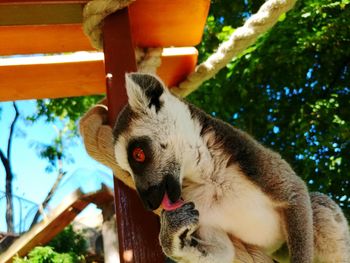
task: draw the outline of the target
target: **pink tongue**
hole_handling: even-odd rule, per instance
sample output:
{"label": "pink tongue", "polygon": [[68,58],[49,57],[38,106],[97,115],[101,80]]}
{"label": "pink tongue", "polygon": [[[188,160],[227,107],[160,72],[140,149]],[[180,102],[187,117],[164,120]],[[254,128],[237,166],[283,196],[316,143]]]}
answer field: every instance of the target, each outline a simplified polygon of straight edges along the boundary
{"label": "pink tongue", "polygon": [[167,194],[166,192],[164,196],[161,204],[164,210],[169,211],[171,211],[176,209],[182,206],[183,205],[183,201],[181,200],[179,200],[174,203],[171,202]]}

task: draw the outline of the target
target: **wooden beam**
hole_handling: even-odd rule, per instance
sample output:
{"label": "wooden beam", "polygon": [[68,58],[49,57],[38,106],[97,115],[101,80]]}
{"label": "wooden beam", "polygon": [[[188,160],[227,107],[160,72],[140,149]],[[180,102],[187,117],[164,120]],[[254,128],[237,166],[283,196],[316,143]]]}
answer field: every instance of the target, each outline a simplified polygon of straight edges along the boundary
{"label": "wooden beam", "polygon": [[1,254],[0,263],[8,263],[13,261],[12,258],[16,255],[21,257],[25,255],[36,246],[40,245],[44,245],[47,243],[73,221],[74,219],[88,204],[93,203],[101,204],[103,202],[110,202],[113,200],[113,196],[107,187],[102,187],[101,190],[90,193],[84,193],[79,189],[74,192],[64,199],[61,204],[51,212],[48,218],[38,223],[30,230],[24,234],[13,243],[5,252]]}
{"label": "wooden beam", "polygon": [[[115,198],[119,243],[120,263],[126,263],[130,262],[141,263],[145,262],[160,263],[164,263],[164,255],[162,254],[158,239],[159,229],[158,217],[152,213],[145,210],[135,191],[129,188],[120,181],[115,178]],[[109,119],[110,124],[113,125],[120,110],[124,107],[127,102],[127,98],[125,86],[125,72],[135,72],[136,68],[132,38],[130,29],[128,8],[126,8],[106,17],[103,29],[105,62],[107,81],[107,91]]]}
{"label": "wooden beam", "polygon": [[97,94],[104,94],[104,72],[102,59],[96,61],[74,62],[61,63],[24,65],[4,66],[0,66],[0,101],[47,98],[67,97]]}
{"label": "wooden beam", "polygon": [[209,9],[210,1],[208,0],[190,0],[192,1],[184,0],[161,1],[149,0],[138,0],[129,5],[130,12],[131,26],[133,41],[136,46],[149,47],[161,46],[165,47],[170,46],[194,46],[200,43]]}
{"label": "wooden beam", "polygon": [[48,4],[28,4],[24,5],[20,4],[0,5],[0,26],[17,25],[37,25],[60,24],[65,24],[82,23],[82,16],[83,4],[58,4],[54,3]]}
{"label": "wooden beam", "polygon": [[0,5],[10,5],[29,4],[52,4],[76,4],[80,3],[83,4],[88,2],[90,0],[0,0]]}
{"label": "wooden beam", "polygon": [[56,53],[82,51],[90,51],[94,50],[90,44],[88,39],[83,32],[80,24],[67,24],[63,25],[48,25],[0,26],[0,56],[5,56],[23,54],[35,54]]}
{"label": "wooden beam", "polygon": [[[105,93],[104,65],[102,53],[92,53],[88,54],[80,53],[71,55],[16,58],[0,59],[0,101],[6,101],[30,99],[66,97],[100,94]],[[167,49],[163,52],[161,65],[157,72],[165,82],[170,87],[179,83],[190,73],[194,70],[197,60],[197,52],[195,48],[176,48],[174,49]]]}
{"label": "wooden beam", "polygon": [[[82,4],[21,5],[8,5],[0,5],[0,56],[23,54],[48,53],[70,52],[86,50],[93,50],[87,38],[83,33],[81,24],[82,20]],[[136,0],[130,7],[131,30],[135,46],[146,47],[191,46],[197,45],[200,42],[209,7],[209,0],[199,0],[195,1],[181,0],[166,1],[160,0]],[[61,1],[52,1],[54,3]]]}

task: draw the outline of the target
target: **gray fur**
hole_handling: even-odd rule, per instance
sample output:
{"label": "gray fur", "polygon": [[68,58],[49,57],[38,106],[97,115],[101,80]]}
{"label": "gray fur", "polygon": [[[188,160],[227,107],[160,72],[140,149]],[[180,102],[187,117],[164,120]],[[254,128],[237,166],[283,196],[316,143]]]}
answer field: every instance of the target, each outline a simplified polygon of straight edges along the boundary
{"label": "gray fur", "polygon": [[[231,262],[235,257],[235,244],[230,241],[231,236],[253,247],[259,247],[282,262],[303,263],[319,262],[350,263],[349,238],[349,231],[346,220],[339,207],[332,201],[323,195],[315,193],[309,194],[305,184],[278,154],[264,147],[246,133],[210,116],[193,106],[174,97],[155,76],[144,74],[132,74],[126,76],[129,105],[121,112],[114,129],[116,157],[120,166],[131,173],[141,198],[147,208],[155,209],[159,206],[165,191],[173,203],[181,197],[188,203],[176,210],[163,212],[161,218],[160,242],[165,253],[170,257],[180,262]],[[142,144],[142,138],[148,138],[145,148],[148,160],[141,164],[133,163],[130,153],[135,142]],[[287,244],[290,256],[283,255],[283,244]]]}

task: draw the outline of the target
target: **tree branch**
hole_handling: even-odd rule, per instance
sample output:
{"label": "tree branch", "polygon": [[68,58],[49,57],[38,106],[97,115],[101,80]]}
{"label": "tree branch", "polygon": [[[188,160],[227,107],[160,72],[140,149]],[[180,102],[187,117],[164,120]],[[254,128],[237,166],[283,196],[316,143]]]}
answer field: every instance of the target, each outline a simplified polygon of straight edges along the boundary
{"label": "tree branch", "polygon": [[[63,171],[63,166],[62,159],[60,158],[58,158],[58,175],[54,183],[44,200],[41,204],[42,209],[44,210],[47,206],[49,202],[50,202],[58,187],[66,172]],[[32,221],[30,228],[31,228],[37,223],[41,213],[39,207]]]}
{"label": "tree branch", "polygon": [[7,174],[11,173],[10,165],[8,160],[1,149],[0,150],[0,158],[2,162],[5,169],[6,173]]}
{"label": "tree branch", "polygon": [[4,166],[5,167],[7,163],[7,159],[4,154],[2,150],[0,148],[0,158]]}
{"label": "tree branch", "polygon": [[[44,210],[47,206],[48,204],[51,200],[59,185],[59,184],[66,173],[67,172],[59,172],[59,173],[52,187],[48,193],[44,200],[41,204],[42,209]],[[40,214],[40,209],[39,207],[34,217],[30,226],[31,229],[38,221]]]}
{"label": "tree branch", "polygon": [[10,127],[10,131],[7,143],[7,155],[6,157],[1,149],[0,152],[0,157],[6,171],[5,187],[6,195],[6,214],[7,232],[14,233],[14,229],[13,220],[14,222],[13,213],[12,185],[13,175],[11,167],[10,156],[12,144],[12,141],[14,133],[15,125],[17,121],[19,116],[19,112],[17,106],[15,102],[13,102],[13,106],[15,111],[15,116],[12,122]]}
{"label": "tree branch", "polygon": [[10,164],[10,155],[12,143],[13,136],[15,125],[17,121],[19,116],[19,112],[17,106],[15,102],[13,102],[13,106],[15,111],[15,116],[12,122],[10,127],[10,131],[8,139],[7,156],[8,163]]}

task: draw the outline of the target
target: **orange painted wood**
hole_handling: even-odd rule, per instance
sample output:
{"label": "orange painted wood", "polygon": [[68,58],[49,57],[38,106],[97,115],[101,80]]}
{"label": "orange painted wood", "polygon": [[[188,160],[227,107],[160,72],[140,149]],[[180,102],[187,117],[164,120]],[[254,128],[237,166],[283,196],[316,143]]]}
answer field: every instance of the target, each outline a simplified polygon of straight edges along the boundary
{"label": "orange painted wood", "polygon": [[132,32],[134,44],[138,46],[152,47],[157,46],[194,46],[200,43],[209,8],[210,1],[206,0],[173,0],[169,1],[159,0],[137,0],[129,6]]}
{"label": "orange painted wood", "polygon": [[[155,263],[164,263],[164,256],[158,241],[159,227],[158,217],[154,214],[145,210],[135,191],[131,189],[115,178],[115,200],[120,259],[121,263],[133,262],[138,263],[150,262]],[[125,86],[125,73],[136,71],[136,66],[131,33],[130,29],[128,9],[126,8],[113,14],[106,18],[103,29],[104,35],[104,47],[106,76],[111,76],[107,80],[107,91],[109,118],[111,125],[113,125],[120,110],[124,107],[127,102],[127,98]]]}
{"label": "orange painted wood", "polygon": [[89,41],[82,31],[82,26],[78,24],[50,25],[14,26],[0,26],[0,56],[10,55],[25,54],[48,53],[56,53],[80,51],[85,50],[85,51],[94,50],[91,46]]}
{"label": "orange painted wood", "polygon": [[[200,42],[204,27],[209,7],[209,0],[195,0],[197,1],[179,0],[166,1],[162,0],[138,0],[130,5],[130,14],[132,36],[135,46],[148,47],[188,46],[192,46],[196,45]],[[0,26],[0,55],[26,54],[41,53],[50,53],[67,52],[83,50],[93,50],[87,38],[82,31],[81,24],[47,25],[31,25],[28,21],[29,25],[5,26]],[[49,2],[56,3],[61,1],[42,1],[45,3]],[[7,5],[0,5],[1,8],[6,8]],[[18,7],[26,9],[26,5]],[[2,22],[0,24],[6,22],[3,17]],[[2,1],[7,3],[10,1]]]}
{"label": "orange painted wood", "polygon": [[102,61],[93,61],[91,62],[78,62],[70,63],[48,64],[13,66],[0,66],[0,101],[17,100],[40,98],[52,98],[99,94],[104,93],[104,73]]}
{"label": "orange painted wood", "polygon": [[197,62],[198,55],[197,50],[193,49],[195,50],[190,51],[186,54],[178,55],[169,55],[163,54],[162,59],[161,66],[157,70],[157,75],[162,79],[166,86],[170,88],[176,85],[185,80],[188,75],[195,70]]}
{"label": "orange painted wood", "polygon": [[[97,61],[77,62],[46,64],[15,65],[11,66],[0,66],[0,101],[6,101],[30,99],[67,97],[100,94],[105,93],[105,80],[104,65],[102,60]],[[197,52],[193,50],[187,54],[173,55],[166,55],[162,57],[162,63],[158,71],[158,75],[162,78],[166,85],[170,87],[179,83],[190,73],[194,70],[197,60]]]}
{"label": "orange painted wood", "polygon": [[87,0],[45,0],[47,1],[39,0],[0,0],[0,5],[3,4],[9,5],[28,4],[71,4],[82,3],[86,3],[89,1]]}

